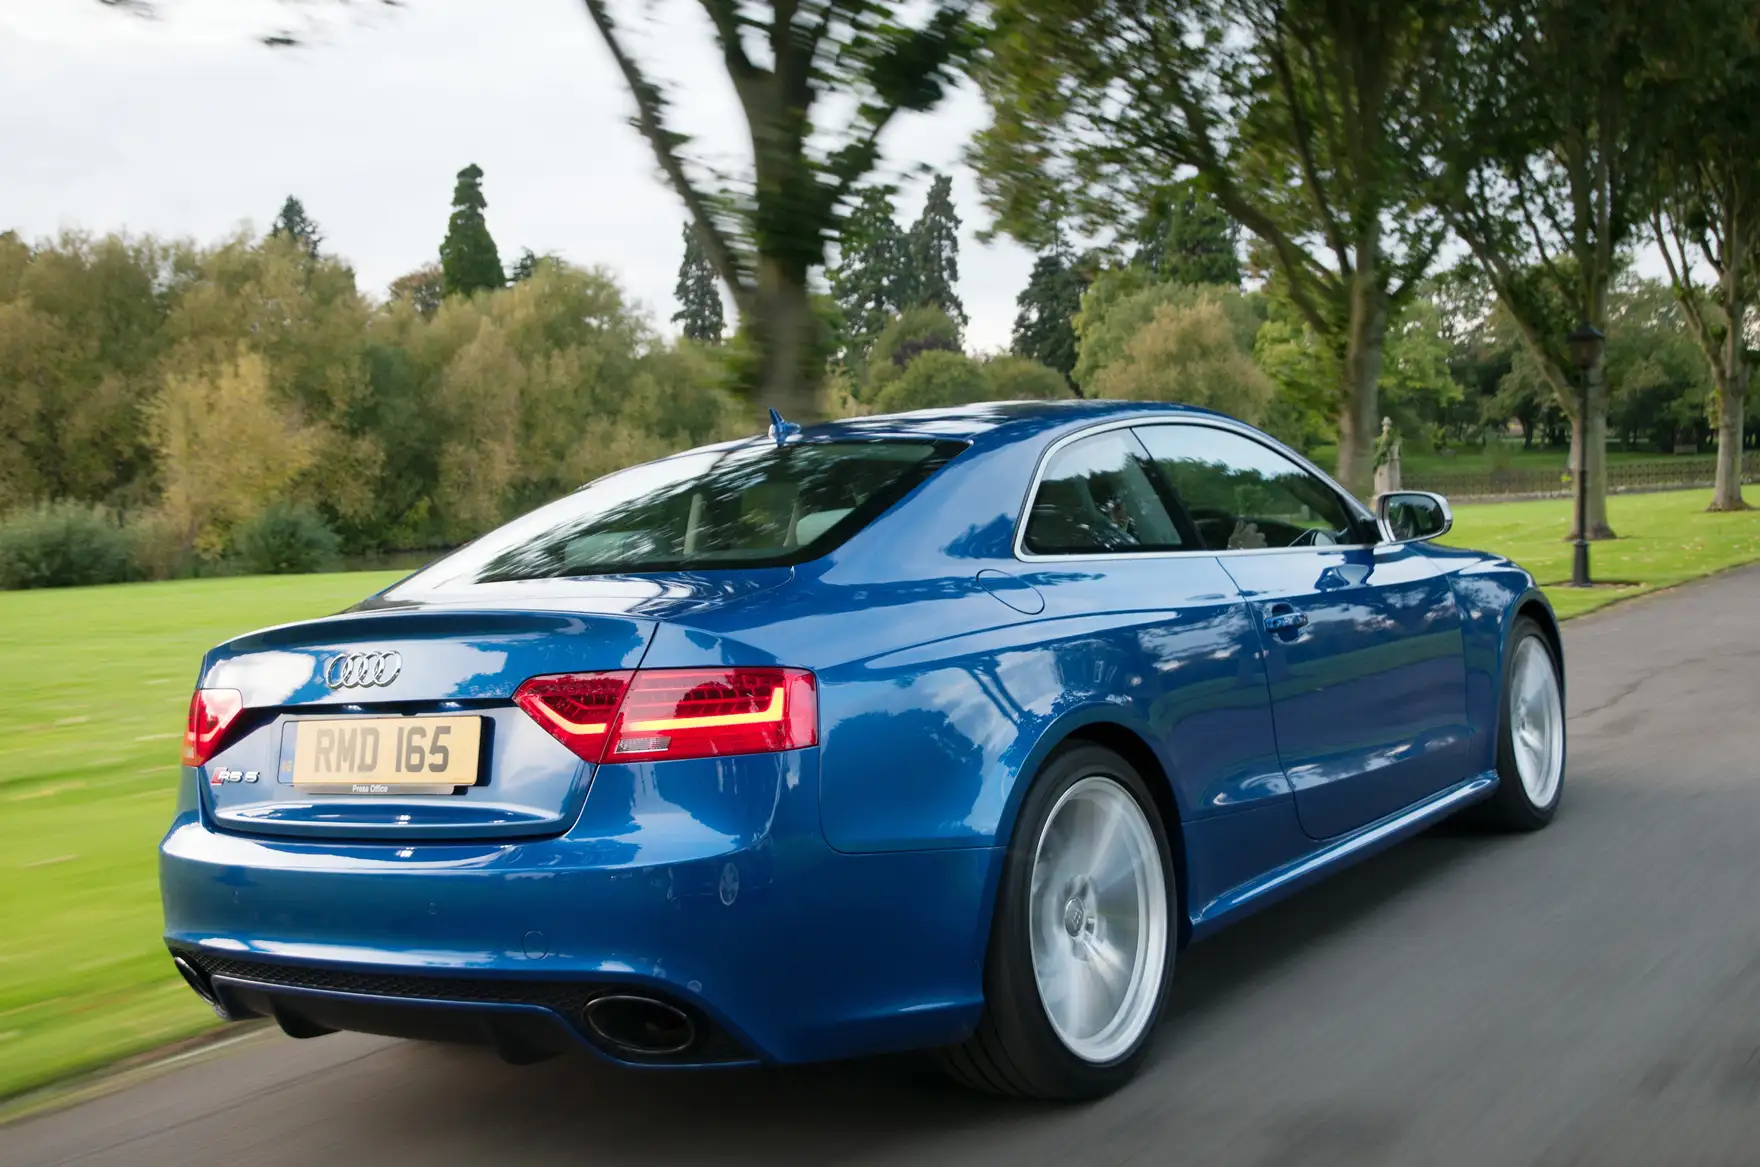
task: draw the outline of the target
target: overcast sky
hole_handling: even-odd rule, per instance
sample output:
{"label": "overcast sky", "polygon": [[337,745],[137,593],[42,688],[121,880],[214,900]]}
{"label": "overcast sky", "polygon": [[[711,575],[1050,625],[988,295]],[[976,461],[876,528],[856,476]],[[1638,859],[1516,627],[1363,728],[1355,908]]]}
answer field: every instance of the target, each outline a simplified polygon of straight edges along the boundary
{"label": "overcast sky", "polygon": [[[69,227],[215,239],[246,222],[264,230],[289,192],[298,196],[326,234],[326,246],[353,264],[363,289],[378,296],[393,278],[438,256],[456,171],[472,161],[484,168],[488,223],[507,264],[524,248],[610,268],[661,324],[671,315],[684,212],[657,174],[647,145],[628,124],[631,106],[579,0],[410,0],[398,10],[355,4],[357,15],[306,30],[308,47],[271,51],[255,38],[300,17],[301,7],[264,0],[161,0],[157,19],[142,19],[89,0],[0,0],[0,225],[35,239]],[[921,166],[952,170],[963,229],[960,291],[971,320],[967,342],[976,349],[1005,348],[1032,256],[1007,241],[983,246],[973,236],[986,220],[960,154],[986,113],[968,91],[956,95],[933,114],[900,118],[883,139],[886,177],[903,182],[900,222],[914,218],[924,193]],[[741,124],[697,5],[661,0],[634,45],[655,71],[674,81],[679,126],[731,159]]]}

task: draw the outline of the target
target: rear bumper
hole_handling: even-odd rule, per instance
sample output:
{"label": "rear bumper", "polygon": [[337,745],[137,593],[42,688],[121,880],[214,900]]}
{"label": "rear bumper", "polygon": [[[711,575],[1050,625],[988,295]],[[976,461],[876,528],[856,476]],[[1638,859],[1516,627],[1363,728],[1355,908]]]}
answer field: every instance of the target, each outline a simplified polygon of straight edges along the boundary
{"label": "rear bumper", "polygon": [[579,822],[562,837],[520,842],[343,843],[251,837],[217,830],[194,809],[181,814],[160,847],[167,944],[203,972],[228,1013],[280,1015],[285,1027],[341,1028],[491,1042],[518,1049],[587,1040],[579,1010],[595,992],[642,990],[688,1011],[715,1040],[674,1062],[813,1061],[949,1043],[970,1032],[981,1005],[981,972],[1000,853],[985,847],[850,856],[829,849],[819,828],[815,752],[601,768]]}

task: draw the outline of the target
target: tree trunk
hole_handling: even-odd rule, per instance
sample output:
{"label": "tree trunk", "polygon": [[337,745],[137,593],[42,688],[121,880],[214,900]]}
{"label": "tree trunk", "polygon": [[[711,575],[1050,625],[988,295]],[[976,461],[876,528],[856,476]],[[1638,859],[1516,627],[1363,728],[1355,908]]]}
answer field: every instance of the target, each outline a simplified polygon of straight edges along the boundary
{"label": "tree trunk", "polygon": [[[1608,398],[1604,363],[1599,363],[1588,372],[1590,383],[1587,418],[1574,402],[1570,411],[1572,427],[1571,450],[1571,466],[1573,474],[1585,474],[1587,486],[1585,508],[1590,541],[1617,538],[1607,520],[1608,469],[1607,450],[1607,426]],[[1576,513],[1573,505],[1569,539],[1577,538]],[[1573,478],[1573,499],[1576,484]],[[1585,452],[1587,456],[1586,469],[1584,465]]]}
{"label": "tree trunk", "polygon": [[1369,500],[1372,491],[1376,442],[1379,431],[1378,390],[1386,325],[1386,299],[1379,282],[1378,239],[1371,237],[1358,244],[1356,269],[1352,276],[1345,358],[1341,376],[1342,401],[1340,414],[1337,477],[1344,486],[1361,499]]}
{"label": "tree trunk", "polygon": [[758,404],[761,410],[776,409],[785,419],[795,422],[817,421],[823,416],[816,370],[807,367],[816,323],[805,279],[796,279],[773,259],[759,259],[757,299],[759,318],[753,322],[753,330],[761,346]]}
{"label": "tree trunk", "polygon": [[1735,511],[1749,509],[1742,495],[1742,464],[1744,448],[1744,418],[1748,373],[1745,359],[1738,358],[1731,377],[1719,395],[1720,400],[1714,497],[1708,509],[1712,511]]}
{"label": "tree trunk", "polygon": [[1709,511],[1736,511],[1748,509],[1742,494],[1743,425],[1749,372],[1746,358],[1745,325],[1747,306],[1739,296],[1736,271],[1730,270],[1724,278],[1724,302],[1728,318],[1722,356],[1723,376],[1718,379],[1719,416],[1714,494]]}

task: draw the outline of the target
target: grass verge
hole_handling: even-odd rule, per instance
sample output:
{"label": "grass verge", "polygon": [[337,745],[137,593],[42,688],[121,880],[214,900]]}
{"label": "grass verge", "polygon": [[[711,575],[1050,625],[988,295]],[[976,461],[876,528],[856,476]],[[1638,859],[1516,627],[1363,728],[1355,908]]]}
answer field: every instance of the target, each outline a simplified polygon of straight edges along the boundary
{"label": "grass verge", "polygon": [[[210,645],[254,627],[333,612],[393,580],[395,572],[229,579],[0,594],[0,887],[0,1099],[202,1031],[215,1019],[173,973],[161,946],[155,846],[169,818],[182,723],[199,656]],[[1593,545],[1594,572],[1601,578],[1637,581],[1633,586],[1581,592],[1552,585],[1547,590],[1563,617],[1760,558],[1760,511],[1723,515],[1704,514],[1708,491],[1611,498],[1609,520],[1622,539]],[[1568,503],[1549,501],[1461,507],[1449,543],[1495,549],[1525,565],[1548,586],[1569,578]]]}

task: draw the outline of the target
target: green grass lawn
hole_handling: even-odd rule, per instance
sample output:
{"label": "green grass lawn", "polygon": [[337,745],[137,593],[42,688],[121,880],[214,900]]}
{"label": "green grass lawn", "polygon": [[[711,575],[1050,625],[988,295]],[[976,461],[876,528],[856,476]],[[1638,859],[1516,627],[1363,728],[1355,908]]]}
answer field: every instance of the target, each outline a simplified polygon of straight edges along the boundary
{"label": "green grass lawn", "polygon": [[1572,547],[1563,539],[1569,528],[1570,501],[1554,500],[1463,506],[1455,509],[1456,525],[1445,541],[1454,545],[1495,550],[1519,562],[1537,577],[1561,618],[1580,614],[1621,599],[1666,587],[1739,564],[1760,560],[1760,511],[1706,514],[1710,490],[1615,495],[1609,498],[1609,523],[1620,539],[1591,543],[1592,579],[1631,582],[1631,587],[1599,587],[1585,591],[1562,586],[1570,577]]}
{"label": "green grass lawn", "polygon": [[[336,611],[393,580],[395,572],[340,575],[236,578],[0,594],[0,888],[0,1097],[208,1028],[214,1017],[175,976],[161,946],[155,846],[169,819],[183,719],[200,655],[209,645],[254,627]],[[1760,560],[1760,512],[1707,516],[1708,492],[1681,492],[1610,499],[1610,523],[1625,538],[1593,547],[1595,572],[1602,578],[1642,581],[1638,587],[1582,593],[1555,587],[1547,589],[1564,616],[1742,562]],[[1545,501],[1460,507],[1451,542],[1503,551],[1552,584],[1568,577],[1567,502]]]}
{"label": "green grass lawn", "polygon": [[170,818],[183,723],[200,656],[212,644],[254,627],[333,612],[398,578],[396,572],[337,575],[233,578],[0,594],[0,889],[0,1099],[30,1086],[201,1030],[215,1023],[213,1015],[172,973],[161,944],[155,846]]}

